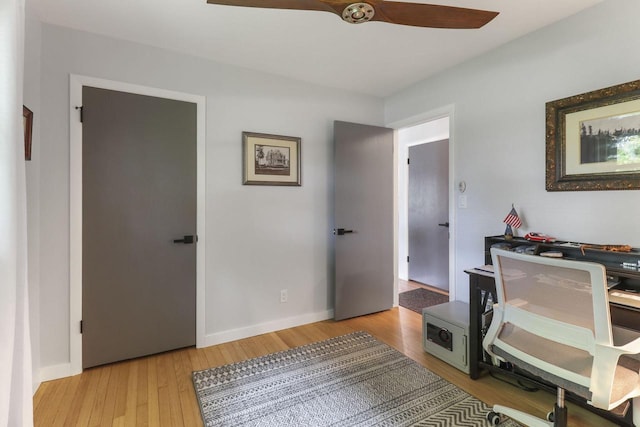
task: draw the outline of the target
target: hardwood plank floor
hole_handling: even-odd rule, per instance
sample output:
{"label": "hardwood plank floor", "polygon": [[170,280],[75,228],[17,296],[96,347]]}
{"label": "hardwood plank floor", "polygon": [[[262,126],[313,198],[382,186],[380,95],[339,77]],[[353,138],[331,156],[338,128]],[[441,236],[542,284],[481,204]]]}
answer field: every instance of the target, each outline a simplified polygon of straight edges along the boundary
{"label": "hardwood plank floor", "polygon": [[[360,330],[364,330],[488,404],[502,403],[543,417],[552,406],[556,397],[544,391],[526,392],[486,375],[473,382],[467,375],[423,351],[421,342],[422,332],[421,315],[400,307],[388,311],[338,322],[329,320],[200,349],[189,348],[90,369],[77,376],[43,383],[34,397],[34,417],[36,426],[172,426],[203,426],[191,380],[191,372],[259,356]],[[582,408],[569,404],[569,425],[602,427],[615,425]]]}

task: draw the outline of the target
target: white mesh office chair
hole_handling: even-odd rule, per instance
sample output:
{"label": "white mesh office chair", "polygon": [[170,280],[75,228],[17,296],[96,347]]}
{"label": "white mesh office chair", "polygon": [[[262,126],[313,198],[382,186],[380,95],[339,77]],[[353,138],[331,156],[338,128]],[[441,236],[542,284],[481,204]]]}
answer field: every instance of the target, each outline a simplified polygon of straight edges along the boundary
{"label": "white mesh office chair", "polygon": [[496,404],[486,418],[493,424],[498,426],[501,414],[530,426],[567,426],[567,416],[564,404],[564,389],[583,397],[594,407],[610,410],[633,398],[633,425],[640,427],[640,390],[640,333],[611,325],[605,270],[600,264],[542,257],[511,252],[493,248],[491,252],[494,267],[497,296],[492,323],[483,341],[484,348],[492,356],[494,363],[509,362],[558,386],[558,399],[553,411],[544,419]]}

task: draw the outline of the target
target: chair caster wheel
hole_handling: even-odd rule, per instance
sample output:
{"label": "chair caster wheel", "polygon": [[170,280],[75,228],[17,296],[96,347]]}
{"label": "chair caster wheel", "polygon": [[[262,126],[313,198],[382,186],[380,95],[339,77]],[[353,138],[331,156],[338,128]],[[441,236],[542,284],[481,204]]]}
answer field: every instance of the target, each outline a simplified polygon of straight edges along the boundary
{"label": "chair caster wheel", "polygon": [[487,414],[487,419],[492,426],[496,426],[500,424],[501,420],[500,414],[493,411],[492,411]]}
{"label": "chair caster wheel", "polygon": [[552,422],[554,422],[555,416],[553,411],[549,412],[548,412],[546,416],[547,421]]}

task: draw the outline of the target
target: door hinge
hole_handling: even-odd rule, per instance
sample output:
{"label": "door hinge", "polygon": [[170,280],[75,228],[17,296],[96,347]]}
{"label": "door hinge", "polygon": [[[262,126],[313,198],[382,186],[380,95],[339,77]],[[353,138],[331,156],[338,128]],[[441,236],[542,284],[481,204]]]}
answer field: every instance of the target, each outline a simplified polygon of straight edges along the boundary
{"label": "door hinge", "polygon": [[410,160],[408,157],[407,159],[407,163],[409,166],[410,162]]}
{"label": "door hinge", "polygon": [[81,320],[80,323],[80,332],[82,335],[83,331],[83,320]]}
{"label": "door hinge", "polygon": [[75,108],[76,110],[80,110],[80,121],[82,124],[83,120],[83,108],[85,107],[81,106],[76,106]]}
{"label": "door hinge", "polygon": [[409,259],[410,259],[408,255],[407,257],[407,263],[409,263]]}

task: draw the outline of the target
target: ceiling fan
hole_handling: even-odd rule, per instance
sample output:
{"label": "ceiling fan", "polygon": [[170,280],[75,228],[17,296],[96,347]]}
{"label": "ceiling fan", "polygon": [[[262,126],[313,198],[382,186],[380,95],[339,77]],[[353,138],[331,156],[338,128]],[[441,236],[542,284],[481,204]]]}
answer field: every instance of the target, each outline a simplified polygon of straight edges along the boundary
{"label": "ceiling fan", "polygon": [[460,29],[473,29],[482,27],[497,16],[499,12],[494,12],[448,6],[394,1],[374,0],[367,0],[363,2],[332,0],[206,0],[210,4],[266,8],[303,10],[322,11],[335,13],[347,22],[356,24],[372,21],[379,21],[389,23],[422,27]]}

